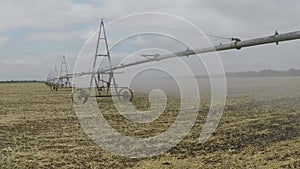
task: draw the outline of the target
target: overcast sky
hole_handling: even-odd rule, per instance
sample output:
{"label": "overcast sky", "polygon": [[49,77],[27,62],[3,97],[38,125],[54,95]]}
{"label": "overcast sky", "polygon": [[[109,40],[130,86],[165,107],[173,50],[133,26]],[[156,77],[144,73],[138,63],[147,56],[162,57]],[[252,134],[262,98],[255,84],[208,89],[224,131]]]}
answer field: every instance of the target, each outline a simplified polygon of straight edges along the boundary
{"label": "overcast sky", "polygon": [[[241,39],[245,39],[273,34],[277,29],[280,33],[291,31],[300,30],[300,24],[299,20],[300,16],[300,1],[294,0],[287,0],[283,1],[277,0],[245,0],[241,1],[231,0],[166,0],[160,1],[138,0],[30,0],[24,1],[20,0],[0,0],[0,80],[25,79],[31,79],[44,80],[50,71],[56,64],[59,68],[62,55],[66,55],[70,71],[72,71],[76,58],[80,50],[86,41],[97,28],[100,19],[103,18],[108,22],[123,16],[141,12],[164,12],[184,18],[196,25],[204,32],[208,34],[218,35],[228,37],[238,37]],[[291,68],[300,69],[300,41],[294,41],[292,42],[282,43],[278,46],[274,45],[270,45],[234,51],[220,52],[219,54],[222,60],[226,72],[268,69],[285,70]],[[123,32],[129,32],[125,26],[117,28]]]}

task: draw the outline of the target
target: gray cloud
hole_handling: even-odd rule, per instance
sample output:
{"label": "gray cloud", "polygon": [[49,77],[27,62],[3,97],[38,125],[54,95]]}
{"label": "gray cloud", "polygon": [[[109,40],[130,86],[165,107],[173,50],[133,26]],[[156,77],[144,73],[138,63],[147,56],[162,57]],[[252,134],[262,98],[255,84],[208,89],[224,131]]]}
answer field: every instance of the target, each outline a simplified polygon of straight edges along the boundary
{"label": "gray cloud", "polygon": [[7,44],[10,40],[10,38],[6,37],[0,37],[0,46]]}
{"label": "gray cloud", "polygon": [[24,1],[12,0],[1,3],[0,10],[0,18],[2,21],[0,31],[6,31],[12,29],[23,27],[29,27],[35,29],[54,29],[59,30],[65,27],[71,26],[74,24],[78,24],[86,22],[92,21],[97,18],[98,12],[98,8],[90,4],[79,4],[75,3],[70,0],[50,0],[52,1],[44,0],[36,0]]}
{"label": "gray cloud", "polygon": [[37,33],[29,35],[28,40],[37,41],[64,41],[75,40],[79,40],[84,39],[84,36],[82,32],[78,31],[71,31],[69,32],[49,32]]}

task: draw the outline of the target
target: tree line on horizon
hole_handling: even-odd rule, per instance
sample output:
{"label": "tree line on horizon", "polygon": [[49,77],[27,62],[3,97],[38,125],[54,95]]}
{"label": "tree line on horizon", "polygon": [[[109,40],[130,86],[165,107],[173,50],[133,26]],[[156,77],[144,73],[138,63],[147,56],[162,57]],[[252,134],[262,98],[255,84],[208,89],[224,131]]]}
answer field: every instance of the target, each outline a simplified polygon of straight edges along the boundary
{"label": "tree line on horizon", "polygon": [[37,80],[2,80],[4,81],[0,81],[0,83],[42,83],[45,81]]}
{"label": "tree line on horizon", "polygon": [[290,69],[286,71],[282,71],[274,70],[266,69],[268,70],[254,71],[236,72],[232,72],[226,73],[226,76],[229,77],[285,77],[296,76],[300,76],[300,70],[296,69]]}

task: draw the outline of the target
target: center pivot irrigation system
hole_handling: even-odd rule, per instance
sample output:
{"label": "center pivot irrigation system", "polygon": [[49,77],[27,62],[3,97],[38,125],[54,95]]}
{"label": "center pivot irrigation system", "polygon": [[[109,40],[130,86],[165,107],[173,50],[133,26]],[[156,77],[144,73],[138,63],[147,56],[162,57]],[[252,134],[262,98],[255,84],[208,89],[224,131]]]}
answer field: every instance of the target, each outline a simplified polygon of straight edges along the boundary
{"label": "center pivot irrigation system", "polygon": [[[121,100],[126,101],[131,101],[133,97],[133,92],[129,88],[125,87],[119,87],[116,83],[114,76],[115,72],[113,71],[120,69],[133,66],[147,63],[151,62],[155,62],[176,57],[182,57],[213,52],[218,51],[222,51],[235,49],[239,50],[243,48],[261,45],[266,44],[274,43],[278,45],[280,41],[281,42],[295,40],[300,38],[300,31],[291,32],[280,34],[276,31],[274,35],[257,38],[246,40],[241,40],[238,38],[231,38],[231,41],[227,43],[221,43],[217,45],[193,50],[188,49],[188,50],[176,52],[175,53],[162,55],[158,54],[154,54],[153,57],[147,57],[146,59],[138,61],[125,64],[120,64],[116,66],[112,66],[111,58],[109,50],[105,28],[104,23],[102,18],[100,25],[98,36],[96,51],[94,57],[93,69],[91,69],[96,71],[89,72],[77,73],[70,75],[64,76],[66,77],[61,76],[60,79],[68,78],[79,76],[91,75],[90,81],[90,85],[88,90],[80,89],[75,90],[72,95],[72,99],[74,103],[85,103],[88,99],[90,97],[117,97]],[[109,68],[100,68],[96,69],[96,63],[98,57],[104,57],[108,60]],[[99,46],[101,41],[104,41],[106,53],[99,53]],[[91,94],[91,90],[93,90],[93,81],[96,85],[96,89],[97,93],[93,96]],[[111,91],[114,90],[114,92]]]}
{"label": "center pivot irrigation system", "polygon": [[72,87],[70,80],[72,76],[72,75],[68,73],[68,69],[65,56],[64,54],[63,56],[60,71],[59,75],[58,73],[56,65],[54,69],[54,70],[49,73],[47,77],[47,79],[45,83],[48,87],[49,86],[52,91],[57,91],[59,87],[60,88],[68,88]]}

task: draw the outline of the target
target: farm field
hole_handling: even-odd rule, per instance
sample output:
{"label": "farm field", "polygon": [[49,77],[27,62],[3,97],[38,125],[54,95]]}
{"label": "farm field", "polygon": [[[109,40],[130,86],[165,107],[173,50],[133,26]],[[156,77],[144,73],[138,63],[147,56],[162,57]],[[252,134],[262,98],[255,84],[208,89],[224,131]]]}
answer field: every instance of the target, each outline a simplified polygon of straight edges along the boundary
{"label": "farm field", "polygon": [[[227,79],[228,87],[228,94],[224,113],[220,123],[214,135],[204,144],[198,144],[198,138],[203,124],[209,109],[209,97],[203,96],[199,113],[196,123],[188,135],[175,147],[163,154],[153,157],[138,159],[132,159],[111,154],[94,144],[83,131],[76,116],[71,99],[71,90],[63,89],[53,92],[44,83],[6,83],[0,84],[0,168],[300,168],[300,77],[286,77],[284,78],[235,78]],[[115,129],[127,135],[138,137],[153,136],[167,129],[174,121],[178,107],[177,99],[171,99],[168,103],[166,113],[153,123],[144,125],[131,123],[118,114],[114,107],[111,99],[99,99],[99,106],[104,115]],[[133,103],[141,110],[145,110],[149,106],[146,97],[134,97]]]}

